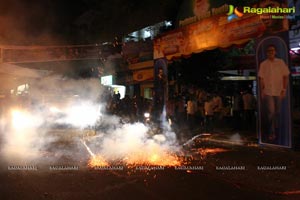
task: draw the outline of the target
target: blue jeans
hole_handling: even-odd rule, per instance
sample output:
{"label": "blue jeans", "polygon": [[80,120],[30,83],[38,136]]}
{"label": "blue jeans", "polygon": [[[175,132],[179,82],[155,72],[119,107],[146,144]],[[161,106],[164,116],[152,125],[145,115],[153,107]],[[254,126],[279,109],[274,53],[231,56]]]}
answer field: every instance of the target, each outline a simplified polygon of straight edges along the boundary
{"label": "blue jeans", "polygon": [[264,105],[267,116],[268,130],[268,134],[279,134],[277,133],[276,133],[279,127],[281,104],[282,106],[282,98],[281,98],[278,96],[270,96],[266,95],[263,100],[264,100]]}

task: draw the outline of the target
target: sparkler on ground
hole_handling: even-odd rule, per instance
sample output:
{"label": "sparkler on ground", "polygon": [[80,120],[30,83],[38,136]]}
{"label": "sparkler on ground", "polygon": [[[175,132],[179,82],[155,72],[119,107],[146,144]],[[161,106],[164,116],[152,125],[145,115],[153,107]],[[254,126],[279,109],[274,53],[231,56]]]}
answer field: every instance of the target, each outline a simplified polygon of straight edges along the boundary
{"label": "sparkler on ground", "polygon": [[89,159],[89,164],[87,164],[91,167],[100,166],[106,166],[110,165],[104,160],[105,159],[101,157],[103,156],[97,155],[96,156],[86,144],[85,141],[81,140],[81,141],[90,155],[91,157],[90,161]]}
{"label": "sparkler on ground", "polygon": [[[146,165],[173,166],[177,166],[181,164],[181,157],[177,155],[179,148],[176,144],[175,140],[171,133],[156,135],[151,137],[147,134],[148,128],[140,123],[135,124],[126,124],[116,129],[112,130],[109,134],[107,133],[102,137],[91,136],[95,139],[89,140],[90,144],[90,148],[86,143],[86,140],[81,141],[91,156],[91,160],[89,163],[90,166],[95,166],[96,160],[105,161],[106,164],[119,162],[129,167],[133,167],[139,165]],[[91,149],[98,151],[95,154]],[[101,155],[100,158],[97,156]]]}

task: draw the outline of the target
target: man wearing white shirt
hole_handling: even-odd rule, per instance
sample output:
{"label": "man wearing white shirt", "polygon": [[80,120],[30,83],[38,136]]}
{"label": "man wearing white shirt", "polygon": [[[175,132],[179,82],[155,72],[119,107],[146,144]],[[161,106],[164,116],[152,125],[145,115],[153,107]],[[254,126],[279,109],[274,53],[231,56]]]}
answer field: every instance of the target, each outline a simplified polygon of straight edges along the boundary
{"label": "man wearing white shirt", "polygon": [[285,62],[281,59],[275,57],[276,53],[276,49],[274,45],[269,45],[267,48],[267,59],[263,61],[260,65],[258,75],[260,84],[261,92],[261,96],[263,104],[266,108],[267,114],[267,120],[269,128],[267,133],[269,141],[273,142],[277,140],[278,134],[280,114],[281,107],[283,98],[285,98],[288,84],[289,74],[289,70]]}

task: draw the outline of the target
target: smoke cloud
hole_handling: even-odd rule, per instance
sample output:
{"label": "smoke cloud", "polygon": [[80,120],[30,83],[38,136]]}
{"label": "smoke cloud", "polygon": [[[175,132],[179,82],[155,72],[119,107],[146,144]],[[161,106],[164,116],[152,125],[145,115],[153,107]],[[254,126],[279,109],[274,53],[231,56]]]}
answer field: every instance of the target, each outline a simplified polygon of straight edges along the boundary
{"label": "smoke cloud", "polygon": [[165,163],[162,159],[166,159],[171,154],[177,153],[180,149],[178,143],[177,145],[176,136],[174,132],[165,132],[161,134],[151,135],[149,133],[149,127],[148,127],[141,123],[136,123],[134,124],[128,124],[118,125],[113,128],[108,129],[106,132],[102,132],[98,137],[90,138],[87,143],[94,152],[95,153],[102,156],[106,160],[110,162],[126,162],[127,164],[144,163],[152,164],[159,163]]}
{"label": "smoke cloud", "polygon": [[19,162],[34,160],[41,156],[41,152],[47,150],[52,143],[60,140],[64,142],[66,138],[65,135],[75,136],[73,131],[66,129],[60,134],[53,134],[54,130],[57,126],[68,125],[68,127],[78,128],[79,132],[84,128],[95,124],[97,119],[100,115],[100,109],[101,103],[97,101],[103,90],[100,85],[99,80],[92,79],[82,80],[65,80],[57,76],[58,77],[48,77],[31,83],[28,97],[20,97],[19,101],[6,100],[11,102],[6,102],[7,108],[1,119],[2,144],[2,152],[6,159]]}
{"label": "smoke cloud", "polygon": [[162,125],[162,131],[156,132],[149,127],[141,123],[124,123],[119,117],[112,115],[108,115],[104,112],[106,103],[99,101],[104,94],[104,88],[100,84],[98,79],[85,79],[81,80],[65,79],[58,76],[51,76],[34,82],[30,85],[29,96],[30,98],[24,101],[22,106],[10,106],[6,114],[1,119],[2,144],[1,153],[8,163],[17,164],[46,162],[51,163],[81,162],[90,158],[90,156],[82,142],[83,141],[87,144],[95,155],[100,155],[109,162],[144,163],[151,163],[155,164],[157,160],[163,160],[165,163],[174,161],[168,159],[169,154],[174,154],[180,150],[175,134],[166,123]]}
{"label": "smoke cloud", "polygon": [[229,141],[233,143],[234,144],[239,145],[243,145],[244,143],[244,142],[239,134],[240,133],[236,133],[234,134],[229,137]]}

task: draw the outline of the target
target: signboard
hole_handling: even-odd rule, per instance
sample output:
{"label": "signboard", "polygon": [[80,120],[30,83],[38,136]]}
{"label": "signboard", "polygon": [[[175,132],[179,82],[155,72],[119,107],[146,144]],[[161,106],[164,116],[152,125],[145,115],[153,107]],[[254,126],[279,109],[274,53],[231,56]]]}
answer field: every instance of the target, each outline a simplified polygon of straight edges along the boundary
{"label": "signboard", "polygon": [[111,75],[107,75],[109,76],[102,76],[101,79],[101,84],[104,85],[112,85],[113,83],[113,76]]}
{"label": "signboard", "polygon": [[153,68],[149,69],[145,69],[136,71],[133,72],[133,80],[136,81],[143,81],[154,80],[154,72]]}

